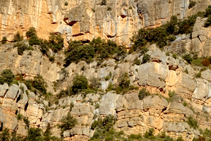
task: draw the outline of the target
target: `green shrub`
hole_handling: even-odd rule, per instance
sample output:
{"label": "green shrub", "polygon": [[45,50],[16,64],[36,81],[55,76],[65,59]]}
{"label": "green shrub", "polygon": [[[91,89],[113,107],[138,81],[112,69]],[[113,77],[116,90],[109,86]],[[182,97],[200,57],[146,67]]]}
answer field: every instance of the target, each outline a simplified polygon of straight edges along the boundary
{"label": "green shrub", "polygon": [[139,96],[139,100],[142,100],[146,97],[150,95],[151,94],[147,91],[146,90],[145,88],[144,88],[140,90],[139,93],[138,98]]}
{"label": "green shrub", "polygon": [[34,27],[30,27],[29,29],[30,30],[26,32],[27,39],[28,38],[30,38],[34,36],[37,36],[36,29]]}
{"label": "green shrub", "polygon": [[13,42],[18,42],[23,40],[23,36],[21,36],[19,30],[14,36]]}
{"label": "green shrub", "polygon": [[154,137],[154,128],[151,128],[147,131],[146,132],[144,135],[144,137],[149,139]]}
{"label": "green shrub", "polygon": [[141,140],[142,138],[143,137],[139,134],[135,135],[137,134],[132,134],[128,136],[128,139],[131,140]]}
{"label": "green shrub", "polygon": [[106,5],[107,4],[107,0],[102,0],[101,5]]}
{"label": "green shrub", "polygon": [[72,92],[75,93],[77,93],[88,88],[88,81],[86,77],[82,75],[76,75],[73,80]]}
{"label": "green shrub", "polygon": [[195,6],[196,2],[191,0],[189,4],[189,8],[188,6],[189,9]]}
{"label": "green shrub", "polygon": [[149,62],[151,57],[150,56],[149,54],[144,54],[142,61],[142,64]]}
{"label": "green shrub", "polygon": [[44,139],[42,135],[42,130],[39,128],[29,128],[28,133],[27,141],[44,141]]}
{"label": "green shrub", "polygon": [[46,94],[47,90],[46,91],[47,85],[47,83],[46,83],[41,75],[36,75],[38,76],[35,76],[33,80],[30,82],[32,83],[32,87],[33,87],[38,90],[44,94]]}
{"label": "green shrub", "polygon": [[63,48],[64,40],[61,35],[61,34],[56,35],[55,33],[50,33],[49,40],[49,45],[52,50],[54,51],[52,52],[57,52],[61,50]]}
{"label": "green shrub", "polygon": [[60,122],[61,122],[61,124],[57,126],[61,129],[62,133],[62,135],[64,131],[69,130],[70,130],[76,126],[78,122],[77,121],[70,113],[69,111],[67,115],[67,116],[62,118]]}
{"label": "green shrub", "polygon": [[190,54],[187,54],[183,56],[184,61],[185,59],[190,65],[192,60],[193,60]]}
{"label": "green shrub", "polygon": [[85,61],[88,63],[92,62],[94,58],[101,62],[105,59],[114,57],[113,58],[118,60],[124,57],[126,53],[126,51],[125,47],[121,46],[119,46],[114,42],[109,40],[106,42],[105,40],[101,40],[101,38],[96,38],[98,39],[94,39],[88,44],[83,45],[80,41],[73,41],[69,43],[69,47],[68,48],[65,52],[65,57],[66,55],[65,61],[65,65],[63,66],[67,67],[70,63],[74,62]]}
{"label": "green shrub", "polygon": [[17,114],[17,120],[19,120],[23,119],[23,115],[21,114]]}
{"label": "green shrub", "polygon": [[195,129],[198,128],[198,124],[196,120],[191,116],[189,116],[188,119],[187,124],[188,122],[189,126]]}
{"label": "green shrub", "polygon": [[196,78],[200,78],[201,76],[201,72],[197,73],[195,76]]}
{"label": "green shrub", "polygon": [[65,2],[65,6],[68,6],[68,2]]}
{"label": "green shrub", "polygon": [[205,15],[207,18],[210,14],[211,16],[211,5],[209,5],[207,9],[205,11]]}
{"label": "green shrub", "polygon": [[17,49],[18,55],[23,55],[24,51],[28,49],[28,47],[25,43],[21,42],[19,42],[17,43],[13,46],[18,48]]}
{"label": "green shrub", "polygon": [[136,59],[133,64],[140,65],[141,63],[142,62],[138,59]]}
{"label": "green shrub", "polygon": [[116,92],[119,93],[123,92],[124,93],[128,91],[129,91],[130,81],[128,73],[123,73],[125,74],[122,74],[118,81],[119,81],[119,85],[116,89]]}
{"label": "green shrub", "polygon": [[29,45],[33,46],[34,45],[40,45],[40,41],[41,42],[39,38],[36,36],[38,35],[34,35],[30,37],[29,41]]}
{"label": "green shrub", "polygon": [[204,27],[209,27],[211,24],[211,15],[209,15],[207,20],[204,25]]}
{"label": "green shrub", "polygon": [[2,44],[5,44],[7,42],[7,38],[4,36],[2,39]]}
{"label": "green shrub", "polygon": [[111,7],[107,7],[107,11],[111,11],[113,9]]}
{"label": "green shrub", "polygon": [[24,116],[23,120],[26,125],[26,126],[28,129],[30,125],[30,121],[28,120],[28,116],[27,118],[25,117]]}
{"label": "green shrub", "polygon": [[54,56],[50,56],[49,59],[49,61],[53,63],[55,61],[55,57]]}
{"label": "green shrub", "polygon": [[48,55],[49,53],[49,49],[48,44],[49,44],[47,40],[40,40],[40,44],[39,48],[43,55],[50,56]]}
{"label": "green shrub", "polygon": [[9,129],[5,128],[5,130],[4,128],[0,134],[0,140],[3,141],[10,141],[10,138]]}
{"label": "green shrub", "polygon": [[6,69],[1,72],[0,83],[1,84],[7,83],[9,85],[13,82],[14,78],[15,78],[13,73],[10,69]]}

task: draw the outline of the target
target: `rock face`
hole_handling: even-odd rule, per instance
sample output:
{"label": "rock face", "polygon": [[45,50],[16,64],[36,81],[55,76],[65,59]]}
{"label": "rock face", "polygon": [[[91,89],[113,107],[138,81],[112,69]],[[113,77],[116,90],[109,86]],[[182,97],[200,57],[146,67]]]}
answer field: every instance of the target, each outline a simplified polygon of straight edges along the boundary
{"label": "rock face", "polygon": [[2,0],[0,4],[0,39],[4,36],[6,36],[10,42],[13,38],[13,36],[18,30],[24,37],[26,32],[31,26],[35,27],[38,32],[38,36],[47,40],[50,32],[60,33],[64,36],[66,41],[73,40],[78,40],[89,41],[97,37],[101,37],[105,39],[110,39],[114,40],[118,43],[128,46],[130,45],[130,38],[134,32],[143,27],[158,26],[168,21],[172,15],[177,15],[180,20],[199,11],[204,11],[207,6],[211,3],[209,0],[197,0],[196,6],[188,10],[189,0],[136,0],[138,1],[130,0],[108,0],[104,3],[100,0],[50,0]]}
{"label": "rock face", "polygon": [[[155,135],[164,132],[175,139],[181,136],[185,140],[189,141],[196,137],[200,136],[199,130],[193,128],[187,124],[187,117],[192,116],[198,121],[200,128],[204,129],[210,127],[211,122],[203,116],[203,112],[206,112],[208,117],[211,112],[210,107],[210,86],[211,81],[209,76],[211,72],[207,70],[201,72],[201,78],[195,78],[195,74],[199,71],[194,70],[192,66],[188,65],[180,58],[174,58],[171,54],[168,56],[154,45],[150,45],[148,53],[151,57],[151,61],[139,65],[133,64],[136,59],[142,61],[143,53],[139,52],[128,55],[124,60],[117,63],[112,59],[105,60],[99,67],[95,61],[89,64],[81,60],[78,64],[72,63],[66,68],[69,75],[60,85],[56,92],[52,87],[53,82],[63,78],[60,73],[61,67],[57,62],[53,63],[49,62],[46,57],[41,54],[39,50],[27,51],[21,56],[17,55],[17,48],[12,48],[13,44],[6,44],[1,51],[2,60],[0,60],[2,68],[11,68],[15,74],[22,74],[26,79],[36,75],[41,74],[48,83],[49,87],[49,91],[58,93],[60,89],[70,86],[76,73],[85,75],[90,82],[93,77],[98,79],[101,84],[101,91],[94,94],[87,94],[85,98],[82,94],[80,94],[66,97],[48,101],[32,92],[27,89],[26,85],[22,83],[14,84],[9,86],[6,84],[0,85],[0,121],[2,126],[11,130],[16,130],[18,135],[27,136],[27,131],[26,124],[23,120],[16,118],[20,114],[27,118],[30,122],[30,127],[39,127],[44,131],[49,123],[52,128],[52,134],[59,137],[61,132],[56,126],[69,111],[73,117],[77,119],[78,123],[74,128],[63,133],[65,140],[87,140],[92,136],[94,132],[91,128],[92,123],[100,117],[112,115],[117,119],[114,127],[116,131],[124,131],[126,135],[135,134],[143,134],[151,128],[155,128]],[[124,73],[129,74],[130,84],[138,87],[140,89],[145,88],[153,94],[145,97],[141,100],[138,98],[139,90],[135,90],[128,92],[124,95],[118,94],[114,91],[105,92],[109,84],[117,85],[119,77]],[[177,94],[169,97],[169,92],[174,92]],[[109,81],[104,78],[110,75]],[[71,110],[69,106],[74,105]],[[8,57],[11,61],[7,61]],[[189,73],[185,72],[187,69]]]}

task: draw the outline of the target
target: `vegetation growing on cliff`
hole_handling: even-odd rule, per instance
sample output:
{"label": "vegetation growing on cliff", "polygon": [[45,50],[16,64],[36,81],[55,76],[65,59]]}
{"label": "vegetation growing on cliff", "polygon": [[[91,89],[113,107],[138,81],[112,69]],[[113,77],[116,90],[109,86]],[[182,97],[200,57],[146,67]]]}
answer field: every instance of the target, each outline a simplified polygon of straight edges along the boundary
{"label": "vegetation growing on cliff", "polygon": [[109,40],[106,42],[107,41],[100,39],[102,38],[96,38],[98,39],[93,39],[90,43],[83,45],[81,41],[71,41],[68,48],[65,52],[66,57],[65,60],[65,66],[67,67],[70,63],[74,62],[85,61],[88,63],[92,62],[95,59],[101,62],[105,59],[110,58],[121,59],[126,53],[126,48],[123,46],[119,46],[114,42]]}
{"label": "vegetation growing on cliff", "polygon": [[12,71],[10,69],[6,69],[1,72],[0,80],[0,84],[8,83],[6,84],[11,85],[14,79],[14,75]]}
{"label": "vegetation growing on cliff", "polygon": [[1,42],[3,43],[1,44],[5,44],[7,42],[7,38],[5,36],[3,37]]}

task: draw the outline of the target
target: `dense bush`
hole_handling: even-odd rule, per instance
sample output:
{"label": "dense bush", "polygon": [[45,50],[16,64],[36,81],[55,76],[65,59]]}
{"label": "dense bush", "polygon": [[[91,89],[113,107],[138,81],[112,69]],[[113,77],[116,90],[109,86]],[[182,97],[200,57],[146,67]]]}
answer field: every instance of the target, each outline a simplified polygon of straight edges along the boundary
{"label": "dense bush", "polygon": [[130,83],[130,81],[128,73],[123,73],[119,79],[118,78],[119,84],[120,85],[116,88],[116,92],[118,93],[122,93],[120,92],[127,93],[125,92],[129,91]]}
{"label": "dense bush", "polygon": [[[96,121],[93,122],[91,126],[92,131],[93,130],[96,129],[94,134],[92,138],[91,137],[90,141],[95,140],[101,140],[99,139],[103,136],[104,138],[109,131],[113,131],[113,128],[112,130],[114,123],[115,125],[116,120],[113,116],[109,115],[110,116],[106,116],[102,121],[102,118],[100,118]],[[108,135],[107,138],[109,138]]]}
{"label": "dense bush", "polygon": [[82,75],[76,75],[73,80],[72,92],[75,93],[77,93],[88,88],[88,81],[86,77]]}
{"label": "dense bush", "polygon": [[187,54],[183,56],[184,61],[185,59],[190,65],[191,63],[191,62],[193,59],[191,55],[189,54]]}
{"label": "dense bush", "polygon": [[47,83],[46,83],[41,75],[38,75],[33,78],[35,79],[29,80],[23,80],[23,84],[24,82],[25,84],[29,90],[34,91],[36,93],[38,91],[45,95],[46,93],[47,95],[47,89],[46,91],[47,87]]}
{"label": "dense bush", "polygon": [[18,48],[17,49],[18,55],[23,55],[24,51],[28,49],[29,49],[27,45],[23,42],[19,42],[17,43],[13,46]]}
{"label": "dense bush", "polygon": [[10,141],[10,136],[9,129],[5,128],[7,129],[4,129],[0,135],[0,140],[3,141]]}
{"label": "dense bush", "polygon": [[57,52],[61,50],[63,48],[64,40],[61,35],[61,34],[56,35],[55,33],[50,33],[49,40],[49,47],[54,51],[52,52]]}
{"label": "dense bush", "polygon": [[13,82],[14,78],[14,76],[13,72],[9,69],[6,69],[1,72],[0,80],[0,84],[7,83],[9,85]]}
{"label": "dense bush", "polygon": [[209,15],[207,20],[204,25],[206,27],[210,26],[211,24],[211,15]]}
{"label": "dense bush", "polygon": [[101,5],[106,5],[107,4],[107,0],[102,0],[101,3]]}
{"label": "dense bush", "polygon": [[2,44],[5,44],[7,42],[7,38],[4,36],[2,39]]}
{"label": "dense bush", "polygon": [[[68,48],[65,52],[66,56],[65,61],[65,66],[67,67],[70,63],[74,62],[85,61],[88,63],[92,62],[95,57],[97,60],[102,62],[104,59],[108,58],[112,58],[118,59],[125,55],[126,54],[126,50],[125,47],[121,46],[119,46],[114,42],[109,40],[106,42],[105,40],[101,40],[101,38],[96,38],[98,39],[94,39],[88,44],[84,45],[79,41],[73,41],[69,43],[69,47]],[[114,55],[115,53],[115,57]]]}
{"label": "dense bush", "polygon": [[142,61],[142,64],[149,62],[151,57],[149,54],[144,54]]}
{"label": "dense bush", "polygon": [[139,93],[138,98],[139,96],[139,100],[143,100],[145,97],[150,95],[151,94],[147,91],[146,90],[145,88],[144,88],[140,90]]}
{"label": "dense bush", "polygon": [[73,128],[77,125],[77,121],[70,113],[69,111],[67,115],[67,116],[62,118],[60,122],[61,122],[61,124],[57,126],[61,129],[62,132],[60,133],[64,134],[62,133],[67,130],[71,130]]}
{"label": "dense bush", "polygon": [[189,9],[195,6],[196,2],[191,0],[190,1],[188,9],[189,7]]}
{"label": "dense bush", "polygon": [[23,41],[21,40],[23,40],[23,36],[21,36],[19,30],[14,36],[13,42]]}
{"label": "dense bush", "polygon": [[27,38],[31,38],[33,36],[37,36],[36,29],[34,27],[30,27],[29,31],[26,32],[26,34]]}
{"label": "dense bush", "polygon": [[33,46],[34,45],[40,45],[40,39],[36,36],[38,35],[34,35],[30,37],[29,41],[29,45]]}

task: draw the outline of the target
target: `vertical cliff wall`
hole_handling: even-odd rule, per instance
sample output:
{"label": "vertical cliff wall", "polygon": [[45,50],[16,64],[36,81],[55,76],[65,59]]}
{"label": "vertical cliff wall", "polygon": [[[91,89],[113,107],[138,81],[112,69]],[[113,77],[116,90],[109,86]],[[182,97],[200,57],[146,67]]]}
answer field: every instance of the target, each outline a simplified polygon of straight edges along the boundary
{"label": "vertical cliff wall", "polygon": [[9,41],[12,41],[14,35],[18,30],[24,36],[26,32],[32,26],[36,28],[38,32],[38,36],[47,40],[50,32],[62,33],[66,41],[73,40],[80,40],[87,41],[97,37],[101,37],[105,39],[111,39],[117,42],[117,43],[129,46],[130,42],[130,38],[139,28],[153,26],[159,26],[169,20],[172,15],[177,15],[180,20],[199,11],[204,11],[207,6],[211,3],[210,0],[198,0],[196,6],[188,10],[189,0],[117,0],[107,0],[104,4],[102,0],[1,0],[0,5],[0,39],[5,35]]}

